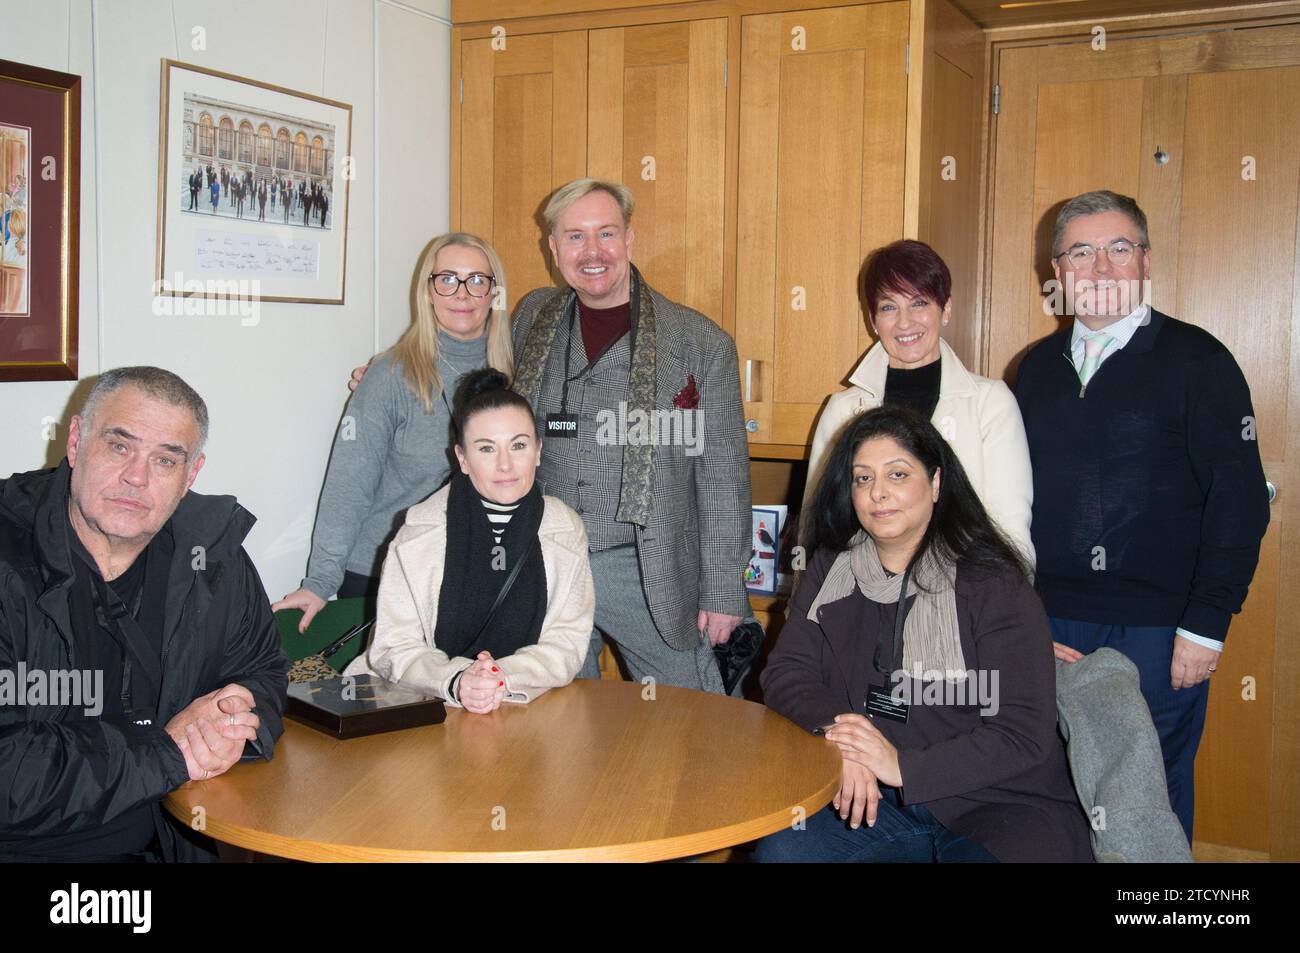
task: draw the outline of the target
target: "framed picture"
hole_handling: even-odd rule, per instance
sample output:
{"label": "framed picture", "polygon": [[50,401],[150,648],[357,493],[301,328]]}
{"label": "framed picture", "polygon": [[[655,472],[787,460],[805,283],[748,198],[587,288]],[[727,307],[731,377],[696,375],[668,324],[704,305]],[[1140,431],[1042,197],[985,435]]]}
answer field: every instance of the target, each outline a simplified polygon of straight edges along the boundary
{"label": "framed picture", "polygon": [[0,60],[0,381],[69,380],[77,379],[77,350],[81,77]]}
{"label": "framed picture", "polygon": [[164,58],[161,73],[156,295],[338,304],[344,302],[351,118],[351,105]]}

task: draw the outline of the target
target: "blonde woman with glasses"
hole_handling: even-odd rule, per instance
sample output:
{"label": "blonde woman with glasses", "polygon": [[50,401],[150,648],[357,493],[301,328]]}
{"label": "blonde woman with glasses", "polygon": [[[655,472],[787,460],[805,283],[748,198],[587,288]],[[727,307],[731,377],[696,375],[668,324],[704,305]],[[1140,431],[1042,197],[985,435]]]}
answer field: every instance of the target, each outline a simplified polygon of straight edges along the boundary
{"label": "blonde woman with glasses", "polygon": [[513,376],[513,359],[503,265],[489,243],[467,233],[450,233],[436,238],[423,254],[417,279],[415,320],[395,346],[378,356],[350,400],[336,436],[321,495],[307,572],[301,587],[275,604],[272,609],[302,609],[301,632],[332,595],[375,598],[381,566],[389,543],[410,506],[427,498],[446,482],[451,472],[451,399],[462,377],[486,365]]}

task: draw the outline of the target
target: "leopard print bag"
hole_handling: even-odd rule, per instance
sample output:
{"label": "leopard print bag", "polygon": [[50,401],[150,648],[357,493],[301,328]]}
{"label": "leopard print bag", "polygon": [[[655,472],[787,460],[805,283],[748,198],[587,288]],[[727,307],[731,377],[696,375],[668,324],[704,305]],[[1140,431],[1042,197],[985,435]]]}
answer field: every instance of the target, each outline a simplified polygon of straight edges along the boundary
{"label": "leopard print bag", "polygon": [[329,657],[335,654],[354,638],[367,632],[374,623],[375,619],[369,619],[354,627],[321,651],[293,662],[288,675],[288,682],[293,683],[338,678],[340,676],[327,661]]}
{"label": "leopard print bag", "polygon": [[291,683],[305,682],[326,679],[338,678],[339,674],[329,664],[322,653],[317,653],[292,662],[287,679]]}

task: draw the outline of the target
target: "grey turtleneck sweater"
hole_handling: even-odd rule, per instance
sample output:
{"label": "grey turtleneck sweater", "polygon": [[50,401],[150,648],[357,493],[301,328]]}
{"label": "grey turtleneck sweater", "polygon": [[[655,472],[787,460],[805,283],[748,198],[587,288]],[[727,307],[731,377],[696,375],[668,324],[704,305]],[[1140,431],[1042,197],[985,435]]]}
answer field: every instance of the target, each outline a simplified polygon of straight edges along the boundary
{"label": "grey turtleneck sweater", "polygon": [[406,510],[438,490],[449,476],[452,456],[448,407],[462,374],[486,365],[486,333],[474,341],[462,341],[438,331],[440,354],[438,366],[445,388],[446,402],[436,393],[429,413],[406,385],[400,365],[395,366],[390,352],[375,361],[350,399],[333,446],[317,516],[307,574],[301,585],[328,600],[341,586],[345,571],[378,578],[389,541],[403,522]]}

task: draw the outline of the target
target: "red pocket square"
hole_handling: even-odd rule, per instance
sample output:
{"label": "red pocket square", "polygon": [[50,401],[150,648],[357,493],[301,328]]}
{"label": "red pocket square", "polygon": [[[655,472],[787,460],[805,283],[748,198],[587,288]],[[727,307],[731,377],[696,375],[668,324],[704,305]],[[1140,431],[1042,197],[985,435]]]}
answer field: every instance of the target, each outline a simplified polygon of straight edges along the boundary
{"label": "red pocket square", "polygon": [[674,405],[679,408],[686,409],[693,409],[697,407],[700,397],[694,376],[688,373],[688,382],[673,398]]}

